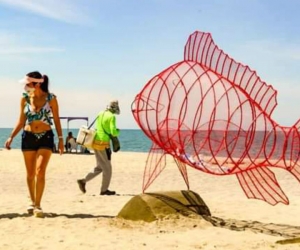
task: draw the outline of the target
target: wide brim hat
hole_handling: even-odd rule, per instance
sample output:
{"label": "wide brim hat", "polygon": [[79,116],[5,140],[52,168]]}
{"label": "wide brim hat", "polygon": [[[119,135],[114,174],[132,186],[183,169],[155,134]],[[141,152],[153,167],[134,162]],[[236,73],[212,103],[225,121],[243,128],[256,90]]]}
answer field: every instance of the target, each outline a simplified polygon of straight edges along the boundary
{"label": "wide brim hat", "polygon": [[120,114],[120,110],[118,100],[113,100],[108,104],[107,109],[108,109],[112,112],[116,114]]}

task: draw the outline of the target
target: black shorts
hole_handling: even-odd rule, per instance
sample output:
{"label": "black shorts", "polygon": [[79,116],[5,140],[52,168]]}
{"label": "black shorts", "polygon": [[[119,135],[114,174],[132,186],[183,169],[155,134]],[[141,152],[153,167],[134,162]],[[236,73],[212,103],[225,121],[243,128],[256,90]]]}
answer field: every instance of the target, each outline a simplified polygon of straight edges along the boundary
{"label": "black shorts", "polygon": [[35,134],[31,132],[27,131],[23,131],[22,136],[22,142],[21,147],[22,151],[36,151],[40,149],[48,149],[52,151],[54,147],[54,134],[52,130],[45,131],[45,134],[41,135],[42,134]]}

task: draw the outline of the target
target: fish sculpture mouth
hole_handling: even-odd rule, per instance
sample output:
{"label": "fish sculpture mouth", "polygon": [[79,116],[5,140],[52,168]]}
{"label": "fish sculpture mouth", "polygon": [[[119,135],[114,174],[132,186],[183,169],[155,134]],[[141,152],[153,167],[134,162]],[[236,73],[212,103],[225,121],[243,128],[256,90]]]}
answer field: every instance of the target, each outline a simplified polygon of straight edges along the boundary
{"label": "fish sculpture mouth", "polygon": [[260,199],[274,205],[280,202],[288,205],[288,200],[279,185],[270,167],[280,167],[289,171],[300,181],[300,174],[299,159],[300,145],[299,122],[295,125],[289,128],[282,127],[270,117],[277,104],[277,92],[272,86],[261,80],[257,73],[246,65],[237,62],[217,46],[209,33],[197,31],[190,35],[185,46],[183,60],[171,65],[148,81],[141,91],[135,98],[131,107],[134,118],[140,127],[153,143],[150,150],[145,170],[143,191],[148,187],[164,168],[165,164],[164,155],[169,154],[173,157],[188,187],[186,165],[210,174],[221,175],[235,174],[243,190],[248,198]]}
{"label": "fish sculpture mouth", "polygon": [[159,112],[166,106],[162,104],[161,104],[154,100],[148,99],[147,97],[140,95],[142,96],[137,96],[132,104],[132,111],[133,113],[146,112]]}

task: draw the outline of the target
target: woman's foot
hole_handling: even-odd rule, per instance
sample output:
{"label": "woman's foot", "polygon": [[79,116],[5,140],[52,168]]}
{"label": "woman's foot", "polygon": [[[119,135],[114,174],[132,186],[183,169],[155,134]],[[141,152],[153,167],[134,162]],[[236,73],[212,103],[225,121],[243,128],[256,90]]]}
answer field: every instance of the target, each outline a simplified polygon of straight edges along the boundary
{"label": "woman's foot", "polygon": [[32,204],[27,207],[27,211],[29,215],[33,215],[34,209],[36,207]]}
{"label": "woman's foot", "polygon": [[34,216],[39,218],[43,218],[44,216],[44,215],[43,211],[41,207],[35,207],[34,210]]}

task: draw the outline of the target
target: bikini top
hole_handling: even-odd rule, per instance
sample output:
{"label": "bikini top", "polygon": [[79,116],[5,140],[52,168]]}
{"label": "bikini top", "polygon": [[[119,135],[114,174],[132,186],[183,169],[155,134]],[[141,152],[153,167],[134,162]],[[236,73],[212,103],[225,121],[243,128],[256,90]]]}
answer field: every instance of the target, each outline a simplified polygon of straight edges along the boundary
{"label": "bikini top", "polygon": [[34,121],[40,121],[48,125],[53,125],[53,124],[50,117],[52,116],[52,113],[51,108],[49,104],[49,101],[53,99],[55,96],[54,94],[50,93],[47,95],[45,104],[38,112],[34,111],[30,103],[30,99],[27,93],[23,93],[23,97],[24,97],[26,101],[24,109],[24,113],[27,118],[27,124],[29,124],[33,122]]}

